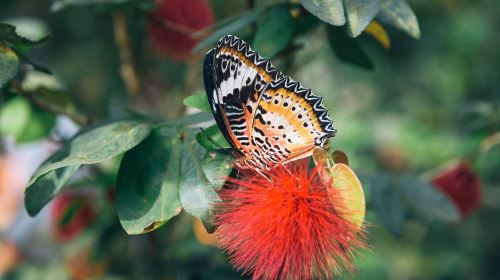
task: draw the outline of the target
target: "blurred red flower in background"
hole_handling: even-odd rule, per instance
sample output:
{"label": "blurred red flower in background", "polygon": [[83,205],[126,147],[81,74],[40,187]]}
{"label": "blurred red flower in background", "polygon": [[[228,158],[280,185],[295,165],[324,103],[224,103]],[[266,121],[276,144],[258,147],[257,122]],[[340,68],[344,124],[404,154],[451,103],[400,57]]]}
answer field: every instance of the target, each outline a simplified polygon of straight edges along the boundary
{"label": "blurred red flower in background", "polygon": [[456,165],[435,177],[432,181],[438,188],[451,198],[460,211],[464,219],[480,206],[482,189],[479,179],[467,162],[461,162],[457,165]]}
{"label": "blurred red flower in background", "polygon": [[240,179],[229,178],[227,185],[220,193],[222,202],[217,205],[216,223],[219,246],[228,252],[232,264],[244,274],[252,274],[253,279],[296,279],[331,278],[345,270],[354,271],[353,258],[358,249],[363,248],[362,233],[358,233],[358,227],[344,218],[351,211],[344,207],[341,192],[331,188],[328,193],[316,170],[309,171],[309,160],[301,160],[284,166],[279,166],[265,173],[268,178],[245,169],[240,171]]}
{"label": "blurred red flower in background", "polygon": [[62,241],[69,241],[79,235],[82,231],[88,227],[95,217],[95,212],[89,197],[81,193],[63,193],[55,198],[53,207],[52,208],[51,216],[53,223],[53,227],[56,238]]}
{"label": "blurred red flower in background", "polygon": [[161,0],[157,2],[157,6],[150,14],[149,31],[150,37],[154,45],[158,52],[169,57],[174,60],[184,60],[188,58],[191,50],[199,41],[190,37],[194,32],[199,31],[213,24],[214,20],[213,12],[205,0]]}

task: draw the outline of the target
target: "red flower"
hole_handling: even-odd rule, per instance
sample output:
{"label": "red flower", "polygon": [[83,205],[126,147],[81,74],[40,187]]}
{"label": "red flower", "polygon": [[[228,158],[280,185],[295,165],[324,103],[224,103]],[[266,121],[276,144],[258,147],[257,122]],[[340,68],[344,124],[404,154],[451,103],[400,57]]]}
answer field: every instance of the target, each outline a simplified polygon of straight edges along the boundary
{"label": "red flower", "polygon": [[449,196],[462,213],[462,217],[465,217],[469,215],[480,206],[481,200],[481,185],[477,176],[467,162],[462,162],[457,165],[435,177],[432,181],[439,189]]}
{"label": "red flower", "polygon": [[309,171],[309,160],[301,160],[284,166],[279,166],[266,173],[269,179],[244,170],[239,179],[229,178],[227,186],[220,193],[222,201],[217,207],[216,221],[219,246],[228,252],[232,264],[244,274],[252,274],[253,279],[296,279],[331,278],[345,270],[354,271],[353,258],[358,249],[365,247],[357,227],[344,218],[349,212],[342,202],[341,193],[331,188],[328,192],[322,183],[316,170]]}
{"label": "red flower", "polygon": [[159,52],[175,60],[185,60],[189,55],[192,48],[197,44],[198,40],[192,39],[191,35],[195,32],[203,29],[214,23],[214,17],[212,11],[205,0],[160,0],[156,9],[151,12],[151,19],[149,25],[149,33],[154,45]]}
{"label": "red flower", "polygon": [[56,197],[52,210],[51,216],[52,218],[55,236],[62,241],[69,241],[73,239],[87,227],[95,217],[95,213],[91,205],[90,199],[81,193],[64,193]]}

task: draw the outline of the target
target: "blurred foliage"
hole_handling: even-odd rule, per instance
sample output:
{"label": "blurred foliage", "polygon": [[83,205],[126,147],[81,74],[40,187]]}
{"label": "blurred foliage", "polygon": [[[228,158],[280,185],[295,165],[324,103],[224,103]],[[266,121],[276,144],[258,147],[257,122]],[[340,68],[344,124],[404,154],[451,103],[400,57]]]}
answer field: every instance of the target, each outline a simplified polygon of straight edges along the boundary
{"label": "blurred foliage", "polygon": [[[366,197],[369,242],[374,248],[359,260],[359,279],[498,279],[500,275],[500,225],[497,221],[500,210],[500,86],[500,38],[495,36],[500,20],[500,2],[495,0],[467,1],[454,0],[428,1],[383,0],[285,1],[208,1],[216,19],[213,25],[188,32],[169,18],[163,19],[166,27],[197,43],[190,56],[180,61],[160,52],[148,32],[155,1],[105,0],[82,1],[78,0],[30,1],[8,0],[0,2],[0,127],[3,154],[10,152],[3,144],[9,140],[19,146],[36,141],[64,142],[58,151],[41,165],[28,184],[25,201],[28,214],[35,215],[61,192],[90,191],[92,212],[98,213],[90,222],[73,220],[72,225],[86,227],[80,235],[63,246],[52,244],[54,254],[43,261],[25,251],[23,261],[4,277],[8,279],[48,278],[53,279],[84,279],[101,277],[105,279],[234,279],[240,277],[229,265],[224,254],[204,241],[214,237],[205,232],[192,231],[198,217],[211,232],[211,204],[218,199],[217,190],[225,183],[214,178],[227,177],[231,173],[232,158],[217,149],[229,147],[216,126],[205,126],[212,120],[203,87],[201,65],[204,51],[212,47],[224,34],[235,34],[246,40],[285,73],[302,82],[323,98],[339,131],[330,146],[346,153],[334,154],[334,160],[349,154],[349,164],[360,176]],[[453,195],[434,186],[432,180],[458,161],[466,161],[481,183],[482,206],[469,216],[462,216]],[[57,123],[63,116],[82,128],[75,136],[66,135]],[[63,208],[55,216],[59,219],[81,219],[80,208]],[[203,112],[185,116],[186,106],[193,108]]]}

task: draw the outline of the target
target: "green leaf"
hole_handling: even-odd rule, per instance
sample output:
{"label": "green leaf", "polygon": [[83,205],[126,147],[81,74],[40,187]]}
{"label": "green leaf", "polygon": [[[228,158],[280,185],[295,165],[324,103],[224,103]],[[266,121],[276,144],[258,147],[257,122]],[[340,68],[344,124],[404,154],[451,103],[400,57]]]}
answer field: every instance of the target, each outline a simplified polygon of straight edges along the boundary
{"label": "green leaf", "polygon": [[382,3],[380,11],[377,17],[380,21],[384,22],[404,31],[416,39],[420,38],[421,34],[417,18],[409,5],[403,0],[382,0]]}
{"label": "green leaf", "polygon": [[68,7],[73,6],[83,6],[99,4],[121,4],[126,3],[131,1],[133,0],[54,0],[50,8],[52,12],[58,12]]}
{"label": "green leaf", "polygon": [[200,113],[191,114],[183,117],[174,121],[175,124],[181,126],[190,126],[209,121],[213,121],[213,115],[212,113],[204,112],[198,112]]}
{"label": "green leaf", "polygon": [[378,13],[381,7],[381,0],[344,0],[344,2],[347,20],[347,29],[352,37],[356,37],[360,35],[363,30],[365,29]]}
{"label": "green leaf", "polygon": [[343,0],[301,0],[301,3],[305,9],[323,21],[328,23],[332,25],[339,26],[346,24],[346,19],[344,13]]}
{"label": "green leaf", "polygon": [[0,43],[3,42],[7,42],[12,44],[21,45],[34,45],[39,44],[45,41],[49,38],[50,38],[50,34],[46,34],[45,36],[40,38],[37,40],[31,40],[22,36],[19,35],[16,31],[16,27],[13,25],[5,23],[0,23]]}
{"label": "green leaf", "polygon": [[218,150],[222,148],[229,148],[231,147],[225,138],[216,124],[207,128],[200,132],[196,135],[196,139],[200,145],[201,145],[207,149],[212,150]]}
{"label": "green leaf", "polygon": [[56,119],[56,115],[39,109],[33,106],[31,117],[24,128],[23,132],[17,137],[17,142],[20,143],[31,142],[43,138],[47,138],[55,124]]}
{"label": "green leaf", "polygon": [[282,5],[278,5],[273,7],[270,11],[266,13],[262,20],[259,23],[257,31],[253,43],[253,47],[264,57],[271,58],[278,54],[282,50],[290,43],[293,37],[295,24],[292,17],[287,7]]}
{"label": "green leaf", "polygon": [[30,216],[34,216],[38,214],[45,205],[50,202],[76,172],[80,167],[82,165],[74,165],[51,171],[38,177],[25,192],[25,206],[27,211]]}
{"label": "green leaf", "polygon": [[294,24],[295,36],[308,33],[315,28],[319,26],[322,21],[320,20],[315,16],[309,13],[300,13],[298,17],[294,18]]}
{"label": "green leaf", "polygon": [[399,179],[399,183],[402,193],[412,207],[425,217],[429,217],[443,222],[454,223],[461,221],[461,214],[457,208],[450,199],[434,186],[415,176],[409,175],[404,175]]}
{"label": "green leaf", "polygon": [[15,77],[17,73],[19,65],[19,61],[18,57],[11,49],[7,47],[2,45],[0,37],[0,89],[8,82]]}
{"label": "green leaf", "polygon": [[179,197],[183,208],[192,215],[201,219],[209,232],[213,232],[214,229],[212,225],[213,213],[213,204],[220,200],[218,195],[214,188],[204,174],[201,162],[200,162],[206,151],[205,149],[196,142],[195,137],[197,129],[190,129],[185,131],[184,138],[183,152],[181,162],[181,176]]}
{"label": "green leaf", "polygon": [[209,36],[200,42],[193,50],[194,52],[199,51],[217,42],[222,37],[229,34],[233,34],[249,24],[257,20],[260,14],[261,14],[261,10],[256,9],[254,10],[246,11],[232,21],[228,24],[216,30]]}
{"label": "green leaf", "polygon": [[355,39],[350,37],[343,28],[339,27],[332,26],[328,26],[328,37],[330,45],[337,57],[342,60],[368,69],[373,69],[374,67],[373,63]]}
{"label": "green leaf", "polygon": [[148,137],[136,147],[126,152],[119,170],[117,182],[117,196],[116,205],[118,216],[123,227],[128,234],[139,234],[151,231],[162,225],[173,217],[179,214],[181,210],[181,206],[179,198],[179,184],[181,153],[181,149],[177,148],[181,145],[180,132],[180,127],[169,124],[163,124],[153,129]]}
{"label": "green leaf", "polygon": [[381,8],[381,0],[300,0],[305,9],[323,21],[335,26],[342,26],[346,23],[349,34],[353,37],[359,36],[363,30],[364,30],[377,14]]}
{"label": "green leaf", "polygon": [[206,93],[202,92],[204,93],[200,93],[192,95],[187,97],[183,100],[183,104],[186,106],[198,109],[204,112],[211,112],[211,110],[207,97]]}
{"label": "green leaf", "polygon": [[203,171],[204,175],[215,190],[220,190],[224,185],[233,168],[234,162],[235,161],[234,157],[226,153],[215,151],[208,151],[202,159],[201,162],[201,167]]}
{"label": "green leaf", "polygon": [[14,97],[1,107],[0,112],[0,133],[4,135],[9,135],[17,140],[25,130],[30,120],[32,113],[32,109],[29,103],[25,98],[21,97]]}
{"label": "green leaf", "polygon": [[48,37],[50,32],[46,23],[38,19],[30,17],[18,17],[14,18],[10,18],[5,20],[4,22],[11,25],[15,27],[15,31],[17,35],[26,39],[32,42],[39,42],[40,40],[44,40]]}
{"label": "green leaf", "polygon": [[67,143],[44,163],[40,166],[31,179],[28,185],[28,191],[31,185],[35,183],[39,177],[53,170],[69,166],[87,164],[94,164],[116,156],[134,147],[150,134],[151,124],[143,121],[135,120],[122,120],[105,124],[79,134]]}
{"label": "green leaf", "polygon": [[389,175],[383,174],[379,174],[370,178],[370,183],[372,187],[372,193],[373,203],[378,215],[382,222],[389,230],[389,231],[395,235],[401,235],[407,215],[407,208],[399,190]]}

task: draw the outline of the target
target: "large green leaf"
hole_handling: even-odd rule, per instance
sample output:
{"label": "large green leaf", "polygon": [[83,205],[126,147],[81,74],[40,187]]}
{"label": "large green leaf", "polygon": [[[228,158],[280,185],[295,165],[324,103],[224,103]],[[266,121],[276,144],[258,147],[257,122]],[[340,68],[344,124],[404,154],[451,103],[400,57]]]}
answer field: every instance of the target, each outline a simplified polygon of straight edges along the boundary
{"label": "large green leaf", "polygon": [[381,0],[344,0],[344,2],[347,20],[347,29],[352,37],[358,37],[361,33],[369,24],[377,14],[381,7]]}
{"label": "large green leaf", "polygon": [[105,124],[79,134],[66,144],[41,165],[32,177],[25,192],[26,196],[25,201],[27,209],[31,209],[29,213],[33,215],[37,214],[39,210],[55,196],[76,171],[80,165],[87,164],[94,164],[116,156],[134,147],[150,134],[151,126],[148,122],[136,120],[122,120]]}
{"label": "large green leaf", "polygon": [[216,30],[209,36],[200,42],[192,51],[199,51],[217,42],[222,37],[229,34],[233,34],[249,24],[257,20],[260,14],[261,14],[261,10],[254,10],[246,11],[242,13],[232,21],[229,23]]}
{"label": "large green leaf", "polygon": [[18,57],[11,49],[7,47],[2,45],[0,37],[0,89],[9,81],[14,78],[17,73],[19,65],[19,61]]}
{"label": "large green leaf", "polygon": [[342,0],[301,0],[301,3],[305,9],[323,21],[328,23],[332,25],[339,26],[344,25],[346,22]]}
{"label": "large green leaf", "polygon": [[406,32],[411,36],[418,39],[421,35],[419,26],[417,18],[409,5],[403,0],[382,0],[381,8],[377,18],[384,22],[402,30]]}
{"label": "large green leaf", "polygon": [[118,216],[123,227],[128,234],[139,234],[154,230],[181,212],[181,206],[178,193],[180,171],[181,151],[178,147],[181,143],[180,127],[169,124],[162,124],[154,129],[148,137],[140,144],[126,153],[121,163],[117,181],[117,197],[116,204]]}
{"label": "large green leaf", "polygon": [[215,190],[220,190],[224,185],[233,168],[234,162],[234,157],[228,154],[223,152],[213,151],[208,151],[204,156],[201,161],[201,165],[204,175]]}
{"label": "large green leaf", "polygon": [[328,39],[331,47],[338,58],[342,60],[368,69],[373,69],[374,66],[371,60],[358,43],[355,38],[351,38],[347,33],[344,28],[332,26],[328,26]]}
{"label": "large green leaf", "polygon": [[219,196],[205,175],[201,162],[206,150],[196,142],[195,137],[198,130],[194,129],[185,130],[184,137],[183,153],[181,163],[181,176],[179,197],[183,208],[192,215],[201,219],[209,232],[214,230],[211,223],[213,218],[214,204],[219,200]]}
{"label": "large green leaf", "polygon": [[370,184],[372,188],[372,197],[374,206],[377,211],[379,217],[384,225],[395,235],[400,235],[405,223],[407,215],[407,207],[400,192],[397,185],[395,185],[391,177],[386,174],[380,174],[370,177]]}
{"label": "large green leaf", "polygon": [[418,213],[423,214],[424,216],[444,222],[453,223],[459,222],[461,218],[461,215],[459,211],[452,201],[439,190],[431,184],[427,183],[418,177],[410,175],[405,175],[399,178],[399,183],[402,193],[412,207],[418,211]]}
{"label": "large green leaf", "polygon": [[38,214],[45,205],[56,195],[76,172],[80,167],[82,165],[74,165],[51,171],[41,176],[34,182],[30,186],[25,192],[25,206],[27,211],[30,216],[34,216]]}
{"label": "large green leaf", "polygon": [[263,19],[259,23],[257,31],[253,43],[254,49],[260,53],[263,57],[270,58],[274,57],[290,43],[293,37],[295,25],[292,17],[287,7],[282,5],[277,5],[264,15]]}
{"label": "large green leaf", "polygon": [[116,156],[134,147],[147,137],[151,129],[151,124],[145,121],[133,120],[121,120],[96,127],[90,130],[77,135],[53,155],[43,164],[38,169],[30,180],[29,185],[36,181],[38,177],[51,171],[60,168],[73,165],[86,164],[94,164]]}

